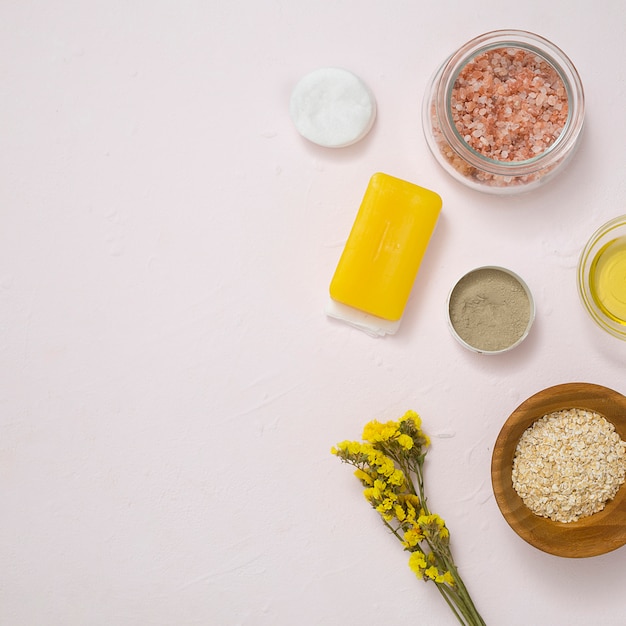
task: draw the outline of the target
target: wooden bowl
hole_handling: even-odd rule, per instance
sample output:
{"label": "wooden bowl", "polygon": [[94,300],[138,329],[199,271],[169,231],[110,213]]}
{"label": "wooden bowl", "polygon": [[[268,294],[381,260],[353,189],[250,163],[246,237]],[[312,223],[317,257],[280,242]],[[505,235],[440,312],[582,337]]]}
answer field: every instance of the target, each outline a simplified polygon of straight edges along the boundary
{"label": "wooden bowl", "polygon": [[496,501],[506,521],[521,538],[538,549],[557,556],[578,558],[595,556],[609,552],[626,544],[626,482],[618,491],[614,499],[608,502],[602,511],[569,523],[556,522],[533,513],[523,502],[514,489],[512,483],[512,465],[517,444],[524,431],[538,419],[547,414],[564,409],[579,408],[597,412],[613,423],[622,440],[626,440],[626,397],[613,390],[599,385],[584,383],[569,383],[550,387],[528,398],[507,419],[498,436],[493,450],[491,472],[493,489]]}

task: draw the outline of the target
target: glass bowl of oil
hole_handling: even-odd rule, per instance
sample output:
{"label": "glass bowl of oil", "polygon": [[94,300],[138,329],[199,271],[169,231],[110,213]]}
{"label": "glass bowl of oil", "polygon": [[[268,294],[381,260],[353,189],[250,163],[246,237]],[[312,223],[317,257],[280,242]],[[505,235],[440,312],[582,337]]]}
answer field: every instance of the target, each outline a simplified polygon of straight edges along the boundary
{"label": "glass bowl of oil", "polygon": [[603,329],[619,339],[626,340],[626,214],[611,220],[598,229],[589,240],[582,252],[578,267],[578,290],[584,306],[594,321]]}

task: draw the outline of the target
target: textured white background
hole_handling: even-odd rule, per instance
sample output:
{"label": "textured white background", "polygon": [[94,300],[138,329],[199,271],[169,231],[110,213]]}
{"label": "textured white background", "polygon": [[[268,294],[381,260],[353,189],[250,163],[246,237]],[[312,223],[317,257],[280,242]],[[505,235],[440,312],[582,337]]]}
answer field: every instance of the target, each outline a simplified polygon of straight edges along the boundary
{"label": "textured white background", "polygon": [[[433,441],[426,468],[432,508],[447,519],[459,568],[489,626],[623,624],[626,549],[588,560],[557,559],[532,548],[516,536],[501,517],[490,488],[492,445],[504,420],[526,397],[552,384],[576,381],[600,383],[626,394],[626,344],[598,330],[580,307],[574,272],[581,248],[598,225],[626,211],[625,10],[620,0],[602,2],[527,0],[524,4],[417,0],[44,1],[6,0],[0,3],[0,623],[4,626],[76,625],[373,626],[383,623],[439,625],[456,623],[435,588],[414,579],[402,550],[365,502],[351,471],[328,453],[335,441],[359,437],[365,420],[395,418],[411,407],[419,412]],[[581,73],[587,96],[586,135],[570,168],[547,186],[525,197],[502,199],[467,190],[441,170],[427,150],[420,123],[420,102],[430,75],[449,53],[475,35],[495,28],[523,28],[545,35],[568,53]],[[370,175],[381,170],[440,192],[445,205],[397,336],[377,340],[323,316],[328,285]],[[528,341],[507,356],[487,357],[466,352],[448,335],[444,299],[459,275],[482,263],[503,265],[521,274],[536,295],[537,319]],[[295,133],[288,115],[289,94],[299,78],[315,68],[342,65],[364,78],[378,99],[379,117],[369,137],[353,147],[332,152],[308,143]]]}

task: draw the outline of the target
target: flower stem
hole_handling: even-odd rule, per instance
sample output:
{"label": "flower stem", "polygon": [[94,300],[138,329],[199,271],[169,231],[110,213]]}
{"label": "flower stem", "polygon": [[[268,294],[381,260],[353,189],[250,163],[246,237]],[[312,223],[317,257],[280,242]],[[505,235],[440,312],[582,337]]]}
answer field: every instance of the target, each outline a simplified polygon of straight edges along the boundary
{"label": "flower stem", "polygon": [[484,621],[478,612],[451,556],[452,555],[442,555],[447,568],[451,573],[457,586],[457,589],[455,594],[466,609],[467,613],[463,613],[467,615],[469,625],[470,624],[473,626],[486,626]]}
{"label": "flower stem", "polygon": [[440,593],[443,597],[451,610],[461,624],[466,625],[466,622],[457,605],[452,599],[449,595],[449,588],[442,584],[436,584],[437,587]]}

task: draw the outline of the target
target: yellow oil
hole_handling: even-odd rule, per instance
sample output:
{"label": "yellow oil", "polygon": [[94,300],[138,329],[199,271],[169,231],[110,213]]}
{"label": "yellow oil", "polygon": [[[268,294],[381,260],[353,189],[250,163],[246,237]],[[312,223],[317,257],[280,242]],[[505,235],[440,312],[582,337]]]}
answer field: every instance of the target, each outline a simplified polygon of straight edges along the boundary
{"label": "yellow oil", "polygon": [[626,326],[626,237],[621,237],[611,241],[603,246],[596,255],[591,265],[589,280],[589,285],[592,297],[599,308],[606,316],[619,324]]}

